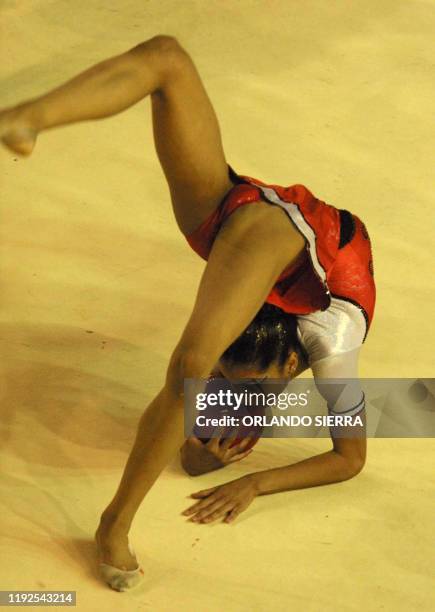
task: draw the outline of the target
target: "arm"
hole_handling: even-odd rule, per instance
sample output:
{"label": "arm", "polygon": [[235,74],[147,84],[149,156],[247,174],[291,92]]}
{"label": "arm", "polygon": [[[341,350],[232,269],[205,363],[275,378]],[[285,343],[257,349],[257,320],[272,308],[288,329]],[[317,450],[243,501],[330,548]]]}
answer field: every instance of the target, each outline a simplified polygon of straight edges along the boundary
{"label": "arm", "polygon": [[366,450],[366,440],[357,438],[353,439],[335,438],[333,442],[333,449],[324,453],[306,459],[295,464],[252,474],[248,476],[251,481],[256,492],[260,495],[282,491],[299,489],[340,482],[351,478],[360,472],[364,466]]}
{"label": "arm", "polygon": [[333,449],[327,452],[309,458],[289,466],[249,474],[238,479],[217,487],[196,492],[191,497],[200,500],[187,509],[183,514],[190,517],[191,522],[208,523],[222,517],[226,523],[232,522],[240,513],[246,509],[257,495],[261,495],[311,487],[340,482],[351,478],[361,471],[365,461],[366,445],[365,438],[348,439],[344,438],[333,438]]}
{"label": "arm", "polygon": [[234,521],[236,517],[250,505],[256,496],[278,492],[312,487],[344,481],[354,476],[362,469],[364,462],[361,458],[365,456],[365,439],[334,439],[334,449],[327,452],[307,459],[292,465],[250,474],[220,486],[196,492],[190,497],[200,500],[186,510],[183,514],[190,517],[191,522],[208,523],[224,516],[224,522],[229,523]]}
{"label": "arm", "polygon": [[[297,463],[279,468],[253,473],[218,487],[193,493],[192,497],[200,500],[185,511],[192,521],[207,523],[225,515],[224,522],[232,522],[240,513],[246,509],[256,496],[283,491],[299,489],[340,482],[351,478],[360,472],[364,466],[366,454],[365,417],[363,394],[357,379],[358,349],[322,360],[311,365],[319,392],[327,403],[330,414],[348,413],[361,415],[363,427],[349,431],[342,427],[330,432],[334,448],[326,452],[306,459]],[[348,378],[347,384],[337,398],[335,385],[322,384],[322,380]]]}
{"label": "arm", "polygon": [[[366,442],[364,396],[358,380],[358,366],[359,348],[319,360],[311,365],[318,391],[327,403],[329,414],[359,414],[363,422],[363,428],[352,428],[347,432],[345,428],[338,428],[335,432],[331,430],[333,448],[329,451],[312,457],[292,465],[250,475],[258,494],[263,494],[322,485],[347,480],[358,474],[364,466],[366,457]],[[336,385],[329,386],[328,381],[346,379],[346,384],[338,397],[336,394]]]}

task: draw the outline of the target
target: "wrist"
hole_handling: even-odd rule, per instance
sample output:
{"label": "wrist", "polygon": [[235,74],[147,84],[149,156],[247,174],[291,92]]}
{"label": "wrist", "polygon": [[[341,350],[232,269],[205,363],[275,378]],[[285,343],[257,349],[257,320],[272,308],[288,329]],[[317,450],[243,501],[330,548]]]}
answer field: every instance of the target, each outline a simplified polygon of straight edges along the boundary
{"label": "wrist", "polygon": [[247,480],[252,488],[256,496],[261,494],[261,488],[260,483],[261,485],[260,473],[252,473],[242,477]]}

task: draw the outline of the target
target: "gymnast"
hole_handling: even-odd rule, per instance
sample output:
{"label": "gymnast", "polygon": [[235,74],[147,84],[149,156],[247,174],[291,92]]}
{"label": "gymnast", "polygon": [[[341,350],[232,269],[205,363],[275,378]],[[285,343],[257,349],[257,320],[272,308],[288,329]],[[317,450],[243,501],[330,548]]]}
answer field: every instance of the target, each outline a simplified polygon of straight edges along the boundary
{"label": "gymnast", "polygon": [[[175,38],[160,34],[115,57],[103,61],[49,92],[0,111],[0,137],[4,145],[19,155],[30,156],[40,132],[55,127],[112,116],[151,96],[154,145],[168,184],[177,225],[191,247],[207,261],[190,317],[169,359],[164,385],[140,418],[136,437],[117,491],[102,515],[95,535],[103,579],[115,590],[126,590],[138,584],[144,574],[128,541],[130,526],[143,499],[173,455],[181,448],[182,464],[189,474],[202,474],[246,457],[251,451],[249,437],[235,443],[233,439],[214,437],[205,444],[193,436],[184,439],[183,383],[185,378],[206,378],[212,373],[230,380],[244,378],[263,382],[267,378],[291,380],[310,367],[315,380],[334,378],[358,379],[358,356],[373,317],[375,298],[371,244],[364,223],[354,214],[319,200],[302,184],[280,187],[236,172],[226,161],[216,115],[191,57]],[[361,472],[366,456],[366,437],[333,437],[331,450],[290,465],[249,474],[220,486],[194,493],[195,504],[183,513],[196,523],[207,523],[219,519],[230,524],[259,495],[323,485],[346,480]],[[364,415],[364,396],[360,386],[354,384],[336,400],[324,395],[330,414]],[[284,153],[284,143],[279,143],[279,155]]]}

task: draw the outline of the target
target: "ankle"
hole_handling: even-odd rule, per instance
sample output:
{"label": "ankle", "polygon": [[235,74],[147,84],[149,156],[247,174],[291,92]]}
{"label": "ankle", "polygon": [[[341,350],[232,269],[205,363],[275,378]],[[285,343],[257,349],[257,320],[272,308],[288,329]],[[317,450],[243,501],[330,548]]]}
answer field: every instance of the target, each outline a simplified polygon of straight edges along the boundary
{"label": "ankle", "polygon": [[37,100],[29,100],[11,109],[14,118],[33,131],[38,132],[44,129],[44,113],[42,105],[39,104]]}
{"label": "ankle", "polygon": [[117,513],[116,513],[111,510],[106,509],[102,514],[100,518],[99,530],[119,535],[127,535],[130,528],[130,524]]}

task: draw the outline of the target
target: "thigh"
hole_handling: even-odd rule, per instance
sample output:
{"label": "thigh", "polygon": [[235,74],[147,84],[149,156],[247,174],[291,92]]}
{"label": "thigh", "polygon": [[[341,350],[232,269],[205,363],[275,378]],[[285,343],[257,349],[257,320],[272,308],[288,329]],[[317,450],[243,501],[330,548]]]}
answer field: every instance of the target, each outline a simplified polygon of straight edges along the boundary
{"label": "thigh", "polygon": [[215,241],[200,283],[193,310],[179,342],[179,347],[204,357],[204,370],[208,373],[231,343],[240,335],[252,320],[265,301],[282,270],[298,257],[305,244],[299,232],[289,224],[283,224],[280,210],[267,204],[258,203],[254,206],[247,206],[237,210],[226,220]]}
{"label": "thigh", "polygon": [[184,234],[188,235],[210,215],[233,185],[228,175],[228,169],[223,148],[220,130],[215,112],[196,68],[189,55],[180,46],[174,65],[162,87],[152,95],[152,109],[154,140],[158,156],[168,183],[177,223]]}

